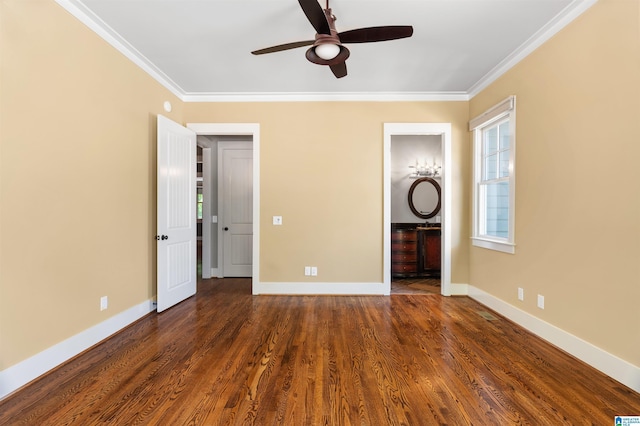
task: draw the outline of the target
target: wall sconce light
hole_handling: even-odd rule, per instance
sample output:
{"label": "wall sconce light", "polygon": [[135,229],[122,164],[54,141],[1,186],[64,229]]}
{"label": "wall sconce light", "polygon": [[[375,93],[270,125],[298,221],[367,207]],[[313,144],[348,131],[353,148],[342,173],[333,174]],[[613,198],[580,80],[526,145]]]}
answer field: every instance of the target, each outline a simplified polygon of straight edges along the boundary
{"label": "wall sconce light", "polygon": [[423,160],[422,165],[416,158],[415,165],[410,165],[409,168],[416,170],[409,176],[410,178],[431,177],[438,177],[441,175],[441,171],[442,167],[438,165],[434,161],[432,165],[427,165],[426,159]]}

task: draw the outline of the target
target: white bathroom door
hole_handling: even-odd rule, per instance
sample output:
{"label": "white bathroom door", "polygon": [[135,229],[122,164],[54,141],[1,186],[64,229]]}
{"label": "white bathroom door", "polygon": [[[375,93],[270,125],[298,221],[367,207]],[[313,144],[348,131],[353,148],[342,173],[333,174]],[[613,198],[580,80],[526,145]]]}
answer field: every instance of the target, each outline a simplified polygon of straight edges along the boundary
{"label": "white bathroom door", "polygon": [[220,209],[222,213],[220,223],[222,239],[223,277],[251,277],[252,273],[253,214],[253,148],[251,142],[220,142],[218,146],[219,150],[219,162],[221,166],[219,183]]}
{"label": "white bathroom door", "polygon": [[197,272],[196,183],[196,133],[158,114],[157,123],[157,298],[157,311],[160,312],[180,302],[196,293]]}

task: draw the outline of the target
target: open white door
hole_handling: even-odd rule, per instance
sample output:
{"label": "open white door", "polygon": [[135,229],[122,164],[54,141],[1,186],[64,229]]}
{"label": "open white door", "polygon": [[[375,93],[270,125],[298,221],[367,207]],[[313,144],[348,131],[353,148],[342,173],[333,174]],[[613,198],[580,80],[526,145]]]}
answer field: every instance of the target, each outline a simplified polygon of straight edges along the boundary
{"label": "open white door", "polygon": [[157,311],[160,312],[195,294],[197,277],[196,218],[196,133],[158,114],[157,129],[157,236]]}

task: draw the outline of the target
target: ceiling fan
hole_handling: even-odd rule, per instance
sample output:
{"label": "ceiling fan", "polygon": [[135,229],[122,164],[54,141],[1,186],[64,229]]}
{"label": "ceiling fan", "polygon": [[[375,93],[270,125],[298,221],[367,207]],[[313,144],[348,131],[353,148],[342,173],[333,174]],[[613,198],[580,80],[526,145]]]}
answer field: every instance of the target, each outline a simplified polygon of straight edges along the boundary
{"label": "ceiling fan", "polygon": [[303,11],[316,31],[316,35],[314,40],[299,41],[270,47],[250,52],[255,55],[267,54],[311,45],[306,54],[306,58],[313,63],[321,65],[328,65],[337,79],[347,75],[346,59],[350,56],[349,50],[342,44],[349,43],[363,43],[385,41],[410,37],[413,33],[413,26],[382,26],[361,28],[338,33],[335,28],[336,18],[329,7],[329,0],[326,1],[326,7],[324,11],[317,0],[298,0]]}

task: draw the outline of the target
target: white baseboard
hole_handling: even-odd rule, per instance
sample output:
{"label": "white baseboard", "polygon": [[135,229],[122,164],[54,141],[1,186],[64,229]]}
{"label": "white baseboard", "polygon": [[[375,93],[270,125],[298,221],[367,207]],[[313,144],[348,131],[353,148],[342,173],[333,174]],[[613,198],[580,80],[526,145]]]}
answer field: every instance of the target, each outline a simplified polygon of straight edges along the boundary
{"label": "white baseboard", "polygon": [[484,305],[492,309],[528,330],[586,363],[637,392],[640,392],[640,368],[598,347],[551,324],[546,322],[475,287],[469,285],[469,296]]}
{"label": "white baseboard", "polygon": [[150,300],[144,302],[114,316],[29,358],[0,372],[0,400],[35,379],[117,332],[155,309],[154,303]]}
{"label": "white baseboard", "polygon": [[449,286],[449,290],[450,296],[464,296],[468,295],[468,288],[469,288],[468,284],[454,283],[450,283]]}
{"label": "white baseboard", "polygon": [[383,283],[336,283],[314,282],[286,282],[282,283],[278,282],[253,282],[252,294],[257,295],[353,295],[389,295],[389,287]]}

